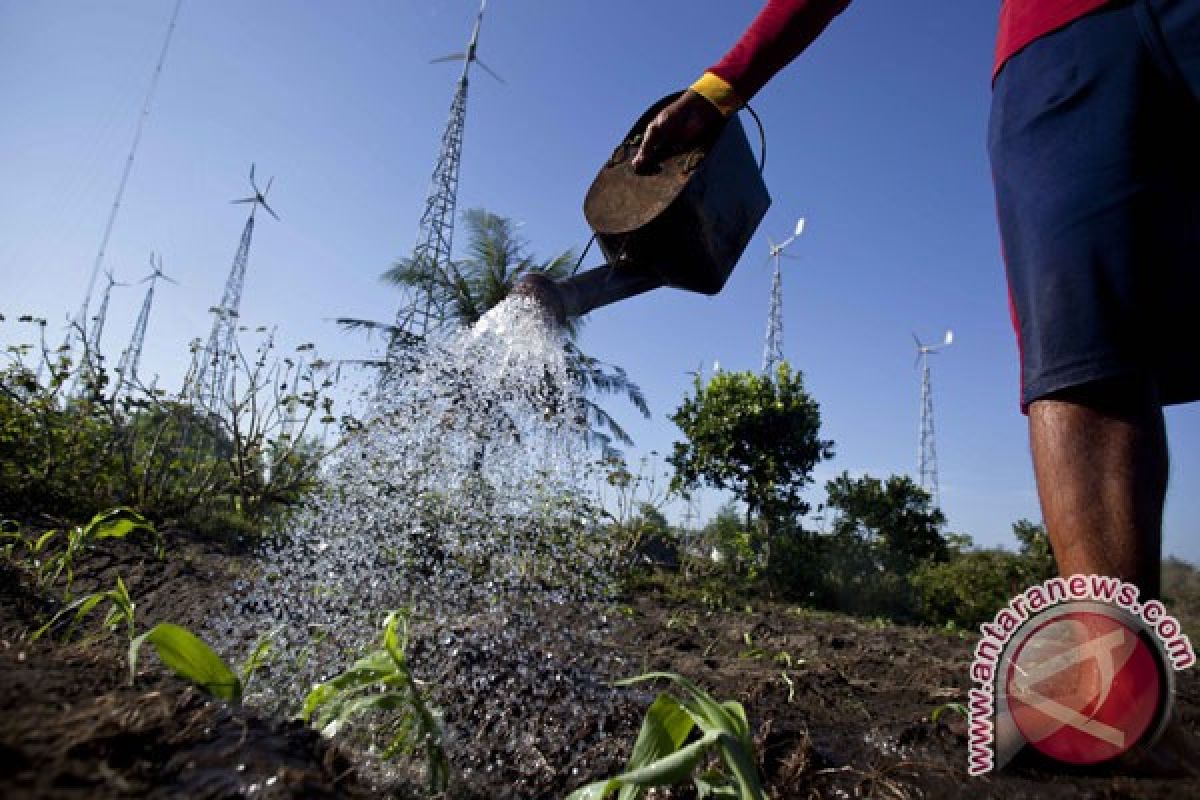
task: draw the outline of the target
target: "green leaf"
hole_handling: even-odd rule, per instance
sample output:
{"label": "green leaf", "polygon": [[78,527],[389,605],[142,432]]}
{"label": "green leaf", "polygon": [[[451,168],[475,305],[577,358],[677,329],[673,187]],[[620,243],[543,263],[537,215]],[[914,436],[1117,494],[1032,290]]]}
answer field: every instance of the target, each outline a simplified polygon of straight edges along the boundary
{"label": "green leaf", "polygon": [[[658,696],[647,712],[627,766],[630,771],[650,764],[680,749],[695,726],[694,721],[673,697],[664,693]],[[627,785],[618,793],[619,800],[635,800],[642,795],[641,787]]]}
{"label": "green leaf", "polygon": [[710,734],[652,763],[606,780],[586,785],[568,795],[567,800],[601,800],[616,790],[626,787],[649,788],[677,784],[689,777],[707,748],[716,742],[717,734]]}
{"label": "green leaf", "polygon": [[97,539],[116,538],[123,538],[134,531],[156,533],[155,527],[143,516],[135,510],[125,507],[118,507],[101,512],[93,517],[86,527],[85,532],[88,537]]}
{"label": "green leaf", "polygon": [[31,548],[31,553],[39,553],[49,541],[53,537],[58,534],[58,530],[50,530],[40,536],[35,542]]}
{"label": "green leaf", "polygon": [[249,683],[255,672],[270,659],[275,638],[282,632],[282,627],[276,627],[263,634],[257,641],[251,653],[244,662],[240,671],[240,679],[244,690]]}
{"label": "green leaf", "polygon": [[78,622],[95,608],[101,602],[109,596],[110,592],[104,591],[79,598],[56,613],[49,621],[34,632],[31,636],[31,641],[35,641],[43,635],[61,619],[71,612],[75,612],[75,616],[68,630],[68,636]]}
{"label": "green leaf", "polygon": [[188,629],[171,623],[160,623],[153,628],[137,637],[131,642],[129,657],[131,673],[131,683],[136,671],[137,653],[143,643],[148,642],[153,645],[161,661],[176,674],[193,683],[216,697],[233,701],[240,701],[242,690],[241,682],[224,661],[206,644]]}

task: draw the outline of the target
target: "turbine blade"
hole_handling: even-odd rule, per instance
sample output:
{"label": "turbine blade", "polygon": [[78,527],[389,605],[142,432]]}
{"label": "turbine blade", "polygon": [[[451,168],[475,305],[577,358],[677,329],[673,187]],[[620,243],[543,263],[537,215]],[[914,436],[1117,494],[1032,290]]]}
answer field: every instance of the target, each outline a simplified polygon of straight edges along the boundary
{"label": "turbine blade", "polygon": [[179,285],[178,281],[164,274],[159,274],[161,278],[175,285]]}
{"label": "turbine blade", "polygon": [[252,196],[244,198],[232,200],[231,204],[249,203],[253,203],[257,202],[257,198]]}
{"label": "turbine blade", "polygon": [[269,180],[266,189],[262,193],[264,196],[269,193],[273,184],[274,177],[272,176]]}
{"label": "turbine blade", "polygon": [[279,216],[274,212],[266,202],[265,199],[259,201],[261,206],[273,217],[278,221],[280,221]]}
{"label": "turbine blade", "polygon": [[445,56],[433,59],[429,63],[433,64],[436,63],[441,63],[453,61],[460,61],[465,59],[466,57],[465,53],[458,52],[460,53],[455,53]]}
{"label": "turbine blade", "polygon": [[475,62],[486,72],[503,85],[506,85],[506,81],[492,69],[479,59],[475,58]]}
{"label": "turbine blade", "polygon": [[923,346],[917,335],[913,331],[912,336],[914,341],[919,351]]}

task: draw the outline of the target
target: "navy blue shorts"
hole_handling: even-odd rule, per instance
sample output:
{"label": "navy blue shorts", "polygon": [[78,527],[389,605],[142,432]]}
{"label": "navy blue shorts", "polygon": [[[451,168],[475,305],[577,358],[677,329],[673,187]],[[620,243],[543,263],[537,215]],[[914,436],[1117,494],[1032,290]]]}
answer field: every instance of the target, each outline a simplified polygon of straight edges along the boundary
{"label": "navy blue shorts", "polygon": [[989,146],[1014,324],[1021,355],[1021,408],[1042,397],[1091,384],[1153,392],[1164,405],[1200,399],[1200,0],[1136,0],[1109,6],[1039,40],[1015,55],[996,76],[989,132]]}

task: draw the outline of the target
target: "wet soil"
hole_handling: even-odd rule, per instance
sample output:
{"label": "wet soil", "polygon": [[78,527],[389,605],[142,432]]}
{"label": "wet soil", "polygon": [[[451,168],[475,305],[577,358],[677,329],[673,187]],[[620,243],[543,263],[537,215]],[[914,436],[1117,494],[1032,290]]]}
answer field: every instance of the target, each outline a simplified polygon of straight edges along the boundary
{"label": "wet soil", "polygon": [[[448,798],[564,797],[575,786],[620,770],[636,735],[641,713],[653,698],[655,689],[619,690],[588,707],[575,707],[566,683],[582,679],[588,663],[606,663],[613,679],[659,668],[687,675],[719,697],[743,702],[756,735],[762,775],[773,798],[868,797],[889,798],[1200,797],[1200,780],[1085,773],[1028,765],[979,779],[966,776],[966,723],[954,710],[931,719],[938,706],[965,700],[974,636],[874,622],[771,603],[717,611],[684,604],[648,590],[623,599],[610,635],[606,660],[573,654],[578,673],[565,671],[562,685],[522,687],[517,666],[498,659],[487,664],[495,679],[487,690],[472,696],[444,692],[436,698],[450,724],[473,733],[453,743],[455,777]],[[348,746],[324,740],[300,722],[209,699],[145,656],[131,687],[121,641],[88,622],[84,640],[28,642],[28,633],[57,608],[51,595],[34,590],[26,573],[0,564],[0,798],[346,798],[419,796],[412,780],[381,785]],[[234,581],[256,569],[253,557],[231,546],[167,532],[167,558],[159,561],[147,543],[123,542],[91,556],[76,578],[76,594],[109,587],[120,573],[138,603],[139,628],[166,620],[200,628]],[[1194,670],[1178,675],[1177,694],[1182,728],[1200,736],[1200,679]],[[422,671],[419,647],[413,653],[413,671],[437,685],[437,670]],[[675,789],[654,797],[694,797],[692,789]]]}

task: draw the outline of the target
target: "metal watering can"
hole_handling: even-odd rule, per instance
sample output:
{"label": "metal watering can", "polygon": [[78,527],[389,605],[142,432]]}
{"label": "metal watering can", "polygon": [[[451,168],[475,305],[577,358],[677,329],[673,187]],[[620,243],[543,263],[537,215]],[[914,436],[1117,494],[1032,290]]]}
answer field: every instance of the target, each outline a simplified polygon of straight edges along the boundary
{"label": "metal watering can", "polygon": [[770,205],[770,198],[740,120],[731,116],[714,140],[663,161],[654,174],[637,174],[630,163],[639,146],[643,131],[659,112],[679,96],[677,92],[655,103],[634,124],[592,183],[584,202],[584,214],[607,263],[558,282],[538,273],[526,275],[513,290],[537,301],[560,323],[598,308],[665,285],[710,295],[720,292]]}

